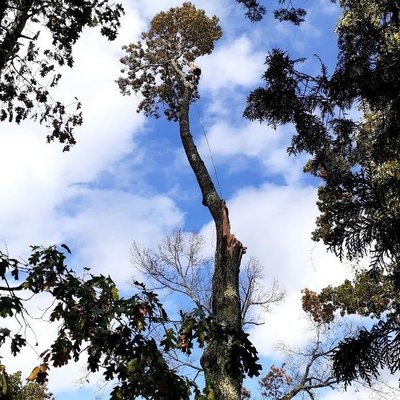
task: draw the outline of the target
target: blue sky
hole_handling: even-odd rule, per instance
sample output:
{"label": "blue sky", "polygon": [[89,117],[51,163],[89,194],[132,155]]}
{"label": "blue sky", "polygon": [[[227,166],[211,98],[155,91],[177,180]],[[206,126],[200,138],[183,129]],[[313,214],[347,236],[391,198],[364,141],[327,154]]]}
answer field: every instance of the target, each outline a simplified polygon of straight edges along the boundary
{"label": "blue sky", "polygon": [[[133,273],[130,263],[130,247],[133,240],[149,247],[157,245],[164,235],[177,226],[204,233],[211,243],[213,230],[207,210],[201,205],[201,197],[180,145],[177,124],[148,119],[136,113],[137,97],[122,97],[115,82],[119,75],[122,45],[135,41],[156,12],[183,3],[169,0],[124,0],[126,14],[117,40],[109,43],[94,30],[85,31],[74,50],[75,64],[73,70],[65,70],[56,95],[67,103],[77,97],[83,102],[84,126],[76,131],[78,144],[68,153],[62,153],[59,144],[45,144],[46,129],[29,120],[19,126],[0,123],[0,177],[2,192],[0,199],[0,245],[15,257],[26,255],[29,244],[67,243],[73,252],[72,263],[76,266],[90,266],[93,272],[110,274],[125,293],[129,292],[129,280]],[[310,236],[316,215],[316,181],[301,173],[305,157],[289,158],[285,152],[294,128],[286,126],[276,130],[256,122],[250,123],[242,118],[247,93],[259,85],[266,53],[274,47],[284,48],[294,57],[307,57],[304,68],[316,72],[320,66],[315,54],[331,65],[336,59],[334,28],[339,7],[328,0],[303,1],[309,13],[306,23],[299,27],[274,22],[269,13],[263,21],[256,24],[243,19],[243,9],[231,0],[199,0],[192,3],[221,19],[223,34],[213,54],[197,60],[203,71],[200,86],[201,99],[191,108],[192,132],[200,151],[213,174],[210,156],[211,151],[222,194],[228,203],[233,233],[248,247],[248,256],[258,257],[264,266],[266,286],[276,277],[287,292],[287,299],[265,316],[266,324],[251,330],[251,338],[258,349],[265,367],[281,360],[274,346],[281,340],[292,346],[303,346],[310,336],[307,323],[301,313],[300,290],[306,286],[317,290],[330,283],[337,284],[349,273],[349,266],[342,265],[319,244],[312,243]],[[96,376],[81,390],[77,381],[85,374],[82,365],[71,365],[61,370],[51,369],[49,386],[59,399],[92,399],[97,389]],[[20,356],[6,359],[7,368],[28,374],[37,361],[36,353],[28,349]],[[41,352],[55,332],[55,327],[32,321],[39,334],[37,353]],[[39,299],[32,307],[33,313],[44,306],[46,299]],[[322,399],[336,399],[339,394],[327,393]],[[351,394],[340,394],[341,399],[358,398]]]}

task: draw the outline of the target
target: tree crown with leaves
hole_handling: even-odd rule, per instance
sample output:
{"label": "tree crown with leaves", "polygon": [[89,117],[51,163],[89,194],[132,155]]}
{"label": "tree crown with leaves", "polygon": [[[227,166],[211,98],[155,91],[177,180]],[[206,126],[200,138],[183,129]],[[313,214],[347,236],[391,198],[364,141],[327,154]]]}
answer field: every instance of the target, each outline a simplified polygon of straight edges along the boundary
{"label": "tree crown with leaves", "polygon": [[220,38],[222,34],[217,17],[207,17],[204,11],[196,9],[191,3],[185,2],[181,7],[173,8],[166,12],[160,12],[152,19],[149,31],[142,34],[142,40],[124,47],[127,55],[120,60],[125,67],[122,71],[125,75],[117,81],[123,94],[130,94],[130,90],[141,95],[141,101],[138,108],[138,112],[143,111],[146,116],[159,117],[161,107],[169,120],[177,120],[179,116],[180,102],[183,96],[184,87],[189,85],[193,87],[191,101],[198,98],[196,76],[188,74],[190,65],[199,57],[211,53],[214,47],[214,42]]}

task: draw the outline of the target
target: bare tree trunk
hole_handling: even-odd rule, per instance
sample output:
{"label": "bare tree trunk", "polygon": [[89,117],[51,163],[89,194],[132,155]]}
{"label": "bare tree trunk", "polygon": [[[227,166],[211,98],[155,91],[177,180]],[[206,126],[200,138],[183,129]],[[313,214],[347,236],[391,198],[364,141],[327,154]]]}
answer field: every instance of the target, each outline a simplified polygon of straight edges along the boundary
{"label": "bare tree trunk", "polygon": [[217,243],[216,247],[214,272],[212,286],[212,312],[216,322],[214,331],[211,339],[201,358],[201,364],[204,370],[207,389],[214,391],[215,399],[228,400],[240,400],[242,387],[243,375],[240,365],[240,358],[236,349],[242,331],[239,289],[239,275],[241,259],[246,249],[230,232],[230,225],[228,211],[224,200],[220,198],[211,179],[206,167],[197,150],[190,132],[189,117],[189,108],[191,93],[190,88],[186,88],[181,103],[179,122],[181,139],[187,158],[196,177],[203,196],[203,203],[209,210],[215,223]]}

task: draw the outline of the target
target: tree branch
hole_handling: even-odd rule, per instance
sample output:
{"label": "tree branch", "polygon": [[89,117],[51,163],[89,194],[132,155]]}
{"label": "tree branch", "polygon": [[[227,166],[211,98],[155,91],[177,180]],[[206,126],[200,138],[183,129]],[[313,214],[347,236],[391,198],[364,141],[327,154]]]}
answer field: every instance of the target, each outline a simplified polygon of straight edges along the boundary
{"label": "tree branch", "polygon": [[6,291],[10,292],[23,290],[26,289],[25,284],[26,283],[23,283],[18,286],[14,287],[8,286],[0,286],[0,291]]}
{"label": "tree branch", "polygon": [[[18,39],[20,37],[23,30],[29,17],[29,10],[32,6],[35,0],[22,0],[22,4],[21,8],[17,11],[14,22],[12,28],[8,30],[1,44],[0,49],[0,73],[2,72],[6,64],[11,57],[16,54],[19,48]],[[4,10],[0,9],[0,16],[2,11],[4,16]]]}

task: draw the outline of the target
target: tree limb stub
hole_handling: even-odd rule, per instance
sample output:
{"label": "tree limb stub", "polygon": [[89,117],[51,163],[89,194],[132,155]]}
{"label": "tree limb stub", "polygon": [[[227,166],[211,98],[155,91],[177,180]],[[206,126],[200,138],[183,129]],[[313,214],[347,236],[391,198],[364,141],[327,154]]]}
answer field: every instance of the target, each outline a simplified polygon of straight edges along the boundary
{"label": "tree limb stub", "polygon": [[224,200],[222,202],[222,213],[221,211],[222,219],[222,236],[226,243],[228,252],[232,255],[235,249],[237,248],[239,252],[241,260],[242,255],[246,253],[247,248],[237,239],[236,239],[235,235],[231,234],[230,229],[229,213],[228,209]]}

